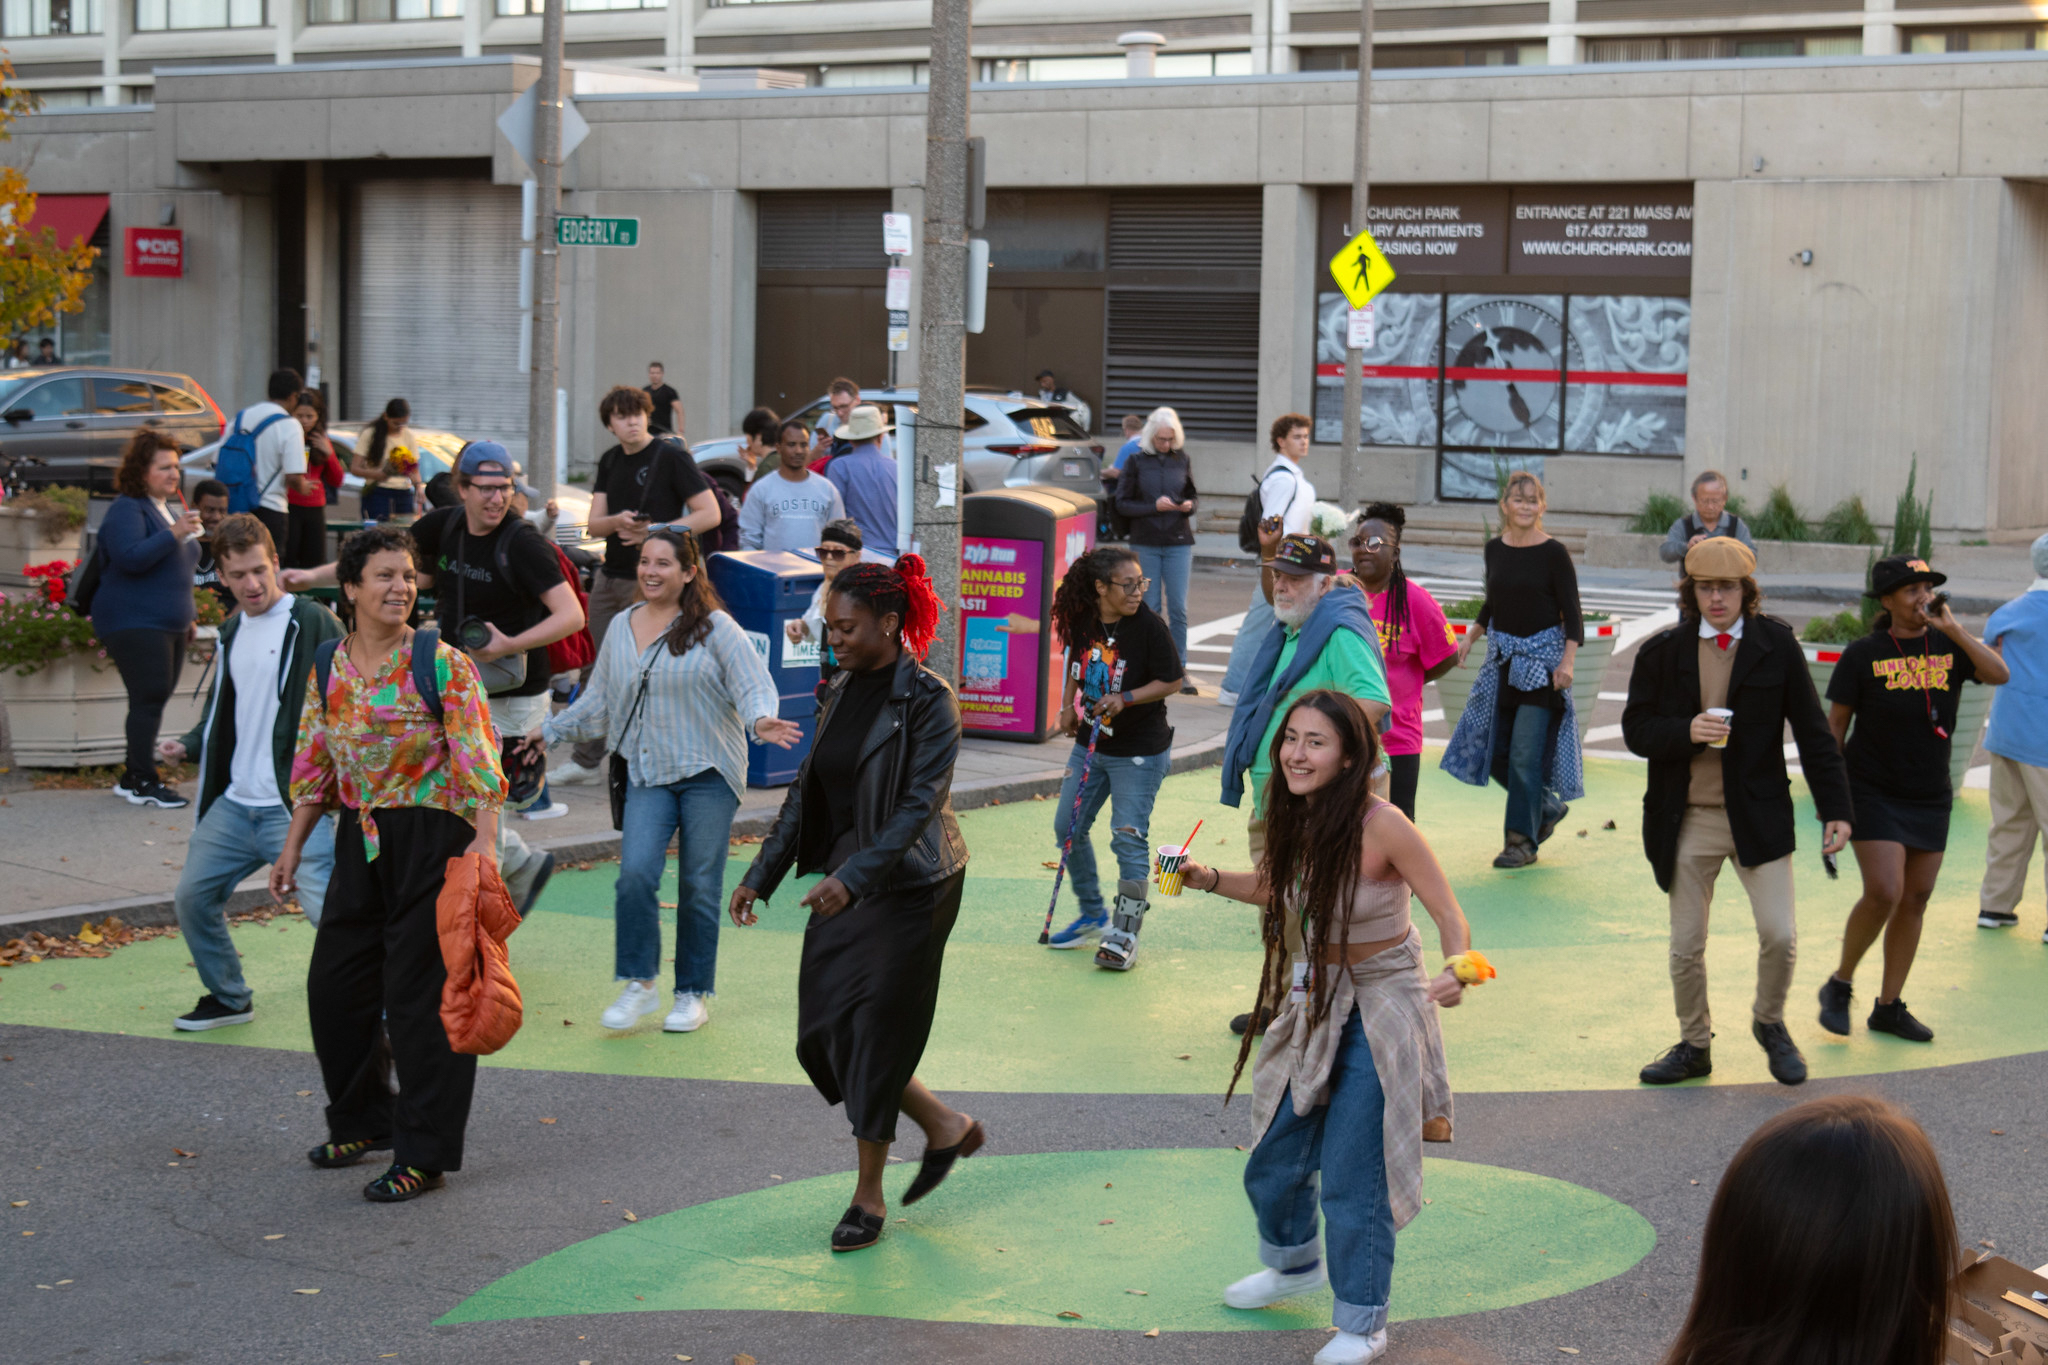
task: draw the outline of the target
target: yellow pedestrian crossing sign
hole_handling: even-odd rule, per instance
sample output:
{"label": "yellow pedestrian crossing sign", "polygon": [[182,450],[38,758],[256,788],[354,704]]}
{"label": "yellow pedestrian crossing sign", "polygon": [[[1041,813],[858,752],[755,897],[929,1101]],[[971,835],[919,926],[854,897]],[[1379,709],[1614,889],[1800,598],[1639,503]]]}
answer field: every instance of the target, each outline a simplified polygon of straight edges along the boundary
{"label": "yellow pedestrian crossing sign", "polygon": [[1365,307],[1368,302],[1392,283],[1396,276],[1395,269],[1380,250],[1367,231],[1360,231],[1330,260],[1330,270],[1336,283],[1354,309]]}

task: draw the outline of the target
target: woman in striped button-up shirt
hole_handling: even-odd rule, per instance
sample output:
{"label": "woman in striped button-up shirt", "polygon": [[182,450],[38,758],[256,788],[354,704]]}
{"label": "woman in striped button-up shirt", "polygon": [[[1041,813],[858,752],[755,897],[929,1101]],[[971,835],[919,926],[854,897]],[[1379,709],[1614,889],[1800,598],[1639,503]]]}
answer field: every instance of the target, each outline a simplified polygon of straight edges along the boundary
{"label": "woman in striped button-up shirt", "polygon": [[608,631],[590,682],[576,702],[533,732],[528,740],[550,744],[608,735],[627,764],[628,783],[615,902],[616,975],[624,989],[600,1019],[605,1028],[625,1029],[658,1008],[657,975],[660,947],[658,891],[670,839],[679,835],[675,1000],[663,1026],[668,1032],[692,1032],[706,1021],[715,978],[719,907],[731,822],[745,787],[748,737],[788,748],[802,735],[799,724],[778,718],[778,694],[766,665],[710,586],[695,537],[663,528],[652,533],[642,547],[636,576],[645,601],[628,609]]}

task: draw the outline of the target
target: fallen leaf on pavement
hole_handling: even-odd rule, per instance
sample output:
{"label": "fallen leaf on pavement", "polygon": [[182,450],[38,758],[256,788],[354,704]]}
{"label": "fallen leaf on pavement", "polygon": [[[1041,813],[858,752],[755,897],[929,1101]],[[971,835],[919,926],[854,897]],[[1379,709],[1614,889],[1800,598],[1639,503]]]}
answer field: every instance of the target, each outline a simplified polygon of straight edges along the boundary
{"label": "fallen leaf on pavement", "polygon": [[1610,819],[1603,824],[1602,828],[1605,830],[1615,830],[1617,827],[1615,820]]}
{"label": "fallen leaf on pavement", "polygon": [[295,1092],[298,1097],[310,1097],[314,1092],[310,1090],[300,1090]]}
{"label": "fallen leaf on pavement", "polygon": [[291,1291],[291,1292],[298,1295],[318,1295],[321,1291],[317,1288],[302,1288]]}
{"label": "fallen leaf on pavement", "polygon": [[1112,1225],[1115,1221],[1112,1219],[1099,1220],[1098,1226],[1103,1226]]}
{"label": "fallen leaf on pavement", "polygon": [[1146,1331],[1143,1336],[1147,1338],[1158,1338],[1161,1330],[1155,1327]]}
{"label": "fallen leaf on pavement", "polygon": [[2005,1134],[2004,1130],[1990,1130],[1990,1135],[1997,1136],[2004,1136]]}
{"label": "fallen leaf on pavement", "polygon": [[279,1240],[284,1238],[286,1234],[269,1234],[264,1236],[263,1240]]}
{"label": "fallen leaf on pavement", "polygon": [[564,1026],[573,1026],[573,1021],[565,1018],[562,1022]]}
{"label": "fallen leaf on pavement", "polygon": [[1178,1054],[1176,1059],[1183,1060],[1187,1060],[1191,1059],[1191,1054]]}
{"label": "fallen leaf on pavement", "polygon": [[198,1153],[173,1146],[172,1151],[181,1158],[192,1159],[197,1157]]}
{"label": "fallen leaf on pavement", "polygon": [[676,1354],[673,1359],[682,1362],[691,1362],[694,1358],[688,1355]]}
{"label": "fallen leaf on pavement", "polygon": [[1576,1355],[1580,1354],[1579,1349],[1565,1346],[1559,1346],[1557,1351],[1572,1355]]}
{"label": "fallen leaf on pavement", "polygon": [[554,1117],[543,1117],[538,1121],[544,1125],[554,1125],[559,1121]]}
{"label": "fallen leaf on pavement", "polygon": [[28,1206],[29,1201],[25,1200],[19,1201],[12,1201],[10,1206],[16,1208],[23,1208]]}
{"label": "fallen leaf on pavement", "polygon": [[1059,866],[1057,860],[1046,860],[1041,863],[1043,867],[1056,869]]}
{"label": "fallen leaf on pavement", "polygon": [[21,1232],[21,1236],[26,1237],[31,1237],[37,1234],[31,1230],[25,1230]]}
{"label": "fallen leaf on pavement", "polygon": [[1148,1296],[1148,1291],[1128,1287],[1125,1291],[1127,1295],[1144,1296]]}
{"label": "fallen leaf on pavement", "polygon": [[623,1211],[623,1220],[629,1222],[638,1222],[637,1217],[630,1209]]}
{"label": "fallen leaf on pavement", "polygon": [[756,1359],[749,1354],[741,1353],[733,1356],[733,1365],[757,1365]]}
{"label": "fallen leaf on pavement", "polygon": [[1070,1310],[1060,1311],[1057,1316],[1062,1319],[1071,1320],[1080,1320],[1082,1315],[1076,1312]]}

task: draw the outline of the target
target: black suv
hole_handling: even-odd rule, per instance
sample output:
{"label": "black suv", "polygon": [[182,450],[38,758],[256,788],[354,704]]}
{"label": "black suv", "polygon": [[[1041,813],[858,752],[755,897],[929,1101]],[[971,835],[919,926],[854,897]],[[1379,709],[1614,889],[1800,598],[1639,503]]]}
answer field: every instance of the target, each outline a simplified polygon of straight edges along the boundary
{"label": "black suv", "polygon": [[16,465],[23,481],[30,485],[62,484],[109,488],[115,463],[133,434],[144,427],[164,428],[182,448],[192,449],[220,439],[225,425],[222,411],[197,381],[183,374],[100,367],[51,366],[0,372],[0,455]]}

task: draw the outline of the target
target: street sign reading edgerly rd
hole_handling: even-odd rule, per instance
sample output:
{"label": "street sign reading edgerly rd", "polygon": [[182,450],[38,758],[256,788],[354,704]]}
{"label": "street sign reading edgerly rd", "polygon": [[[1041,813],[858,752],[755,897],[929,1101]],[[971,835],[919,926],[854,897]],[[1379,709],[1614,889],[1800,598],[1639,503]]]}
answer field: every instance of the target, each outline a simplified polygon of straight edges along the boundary
{"label": "street sign reading edgerly rd", "polygon": [[558,246],[637,247],[640,221],[637,217],[611,217],[559,216],[556,221]]}

